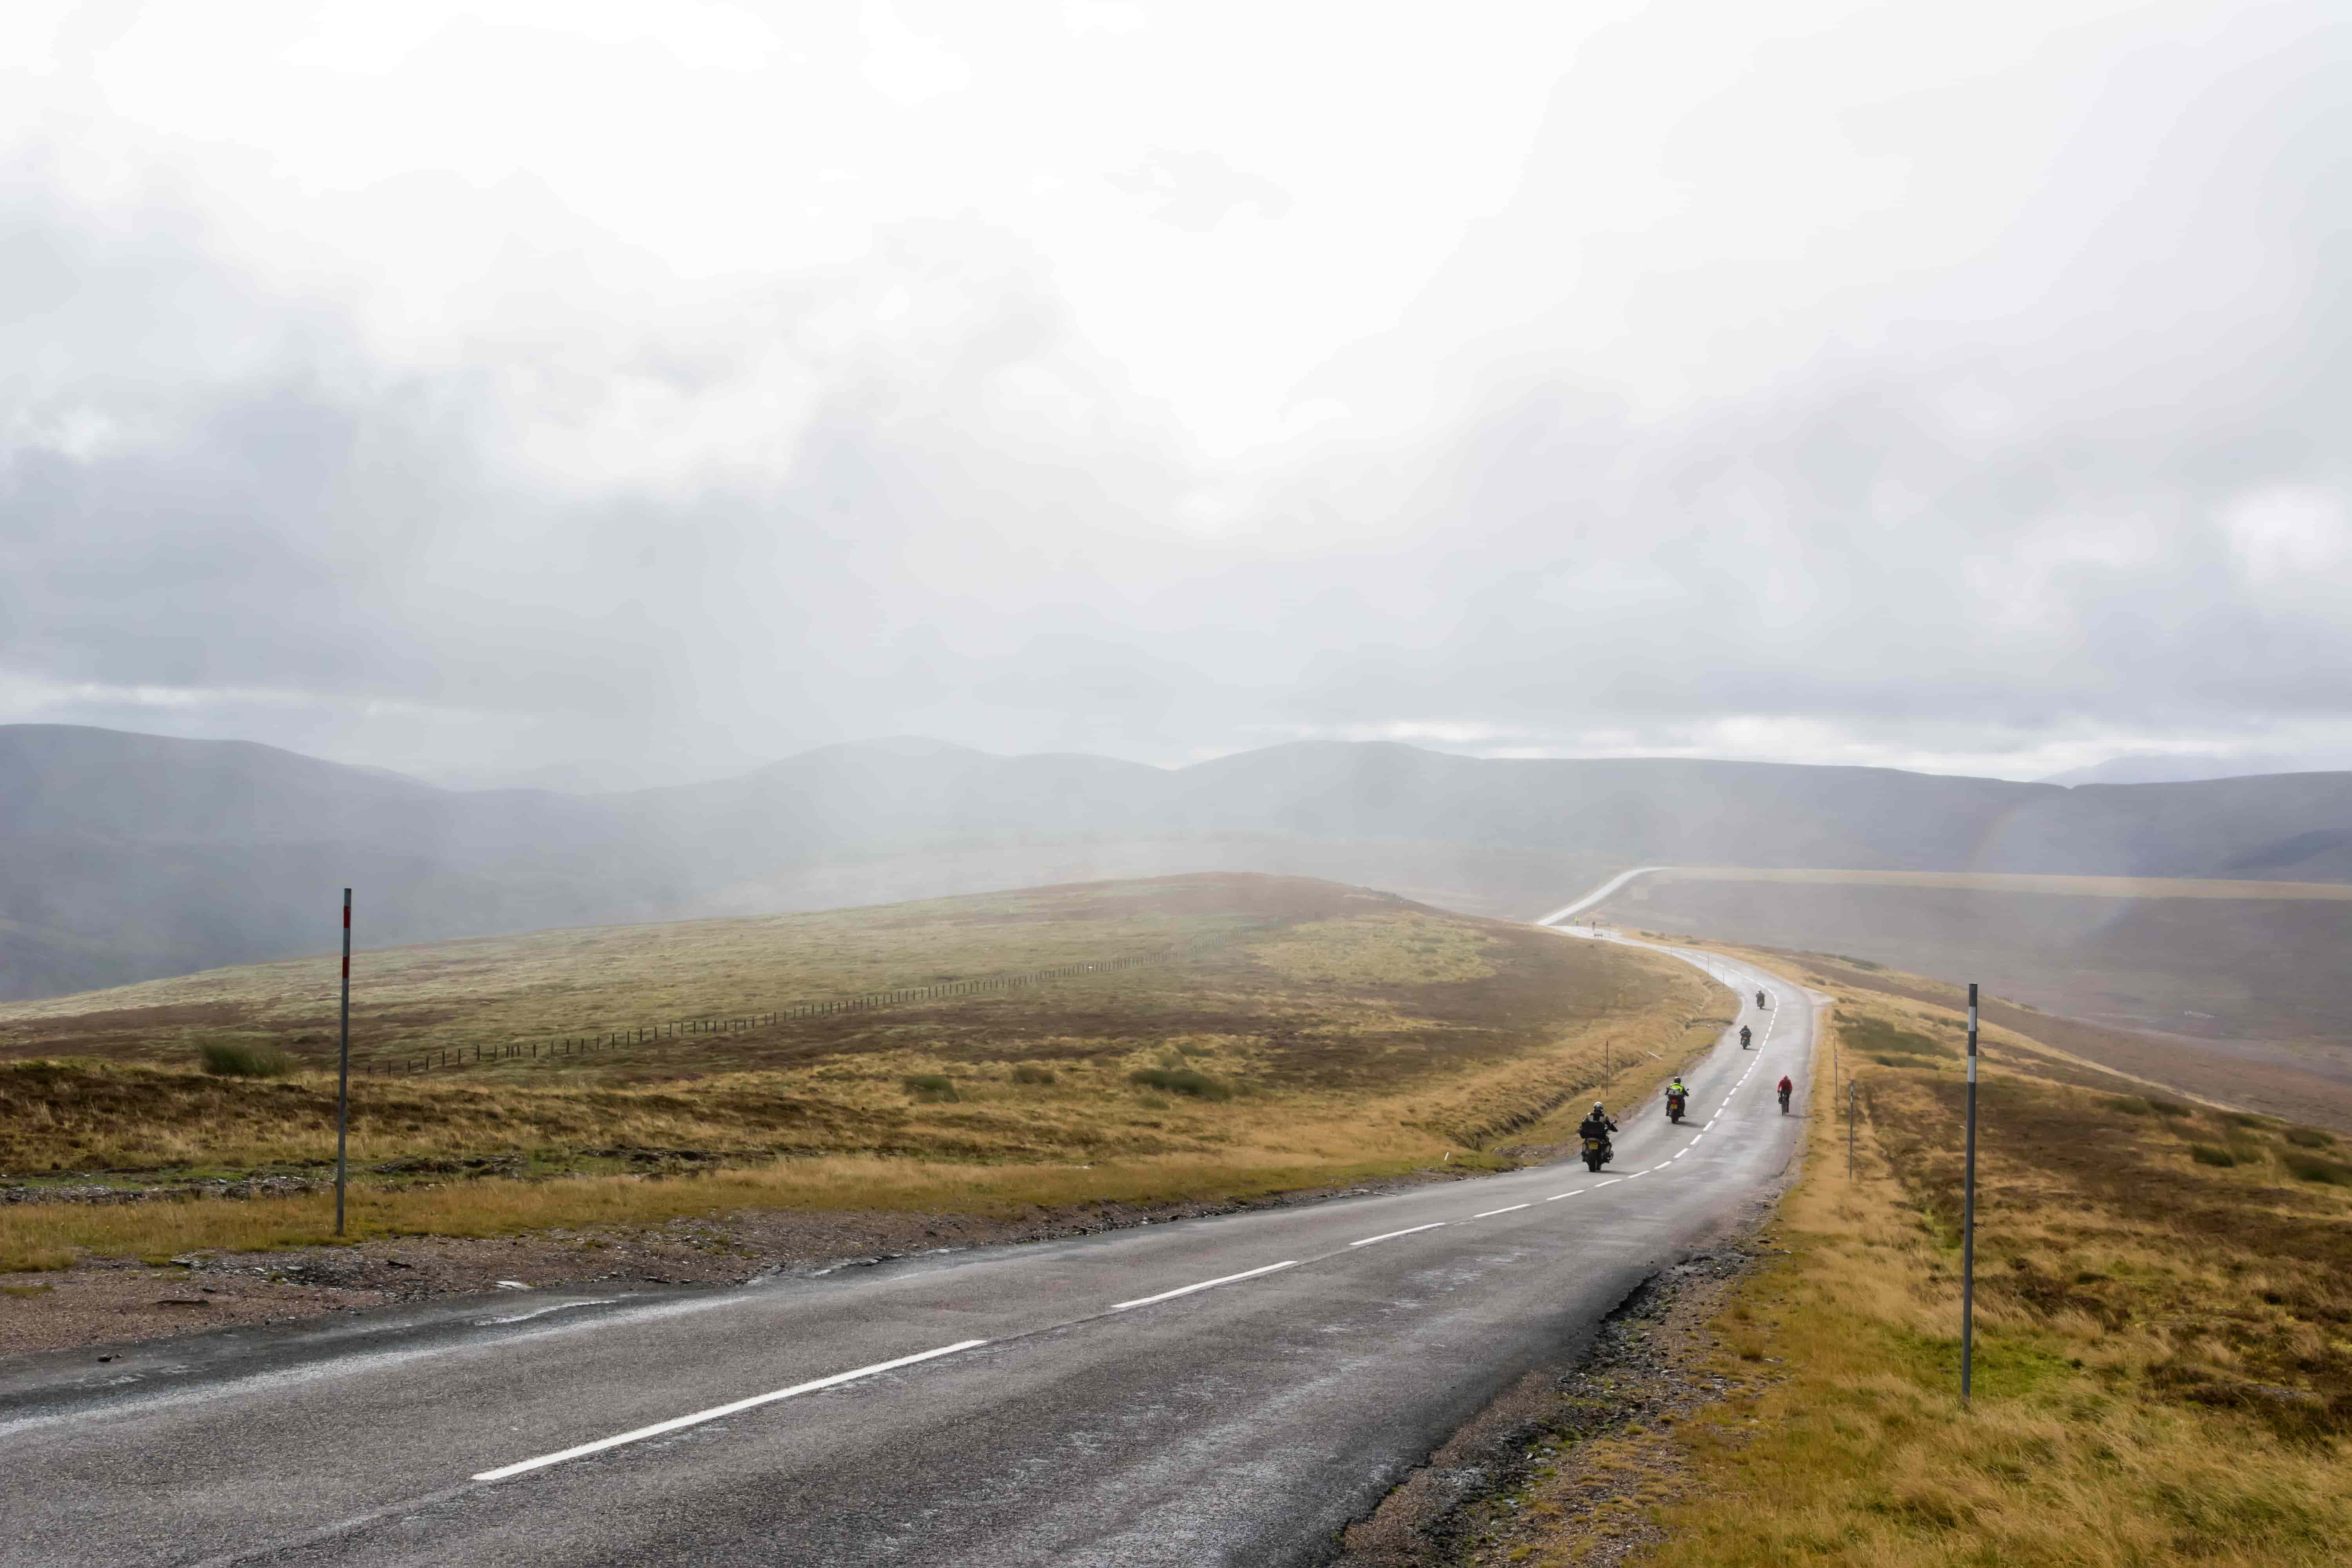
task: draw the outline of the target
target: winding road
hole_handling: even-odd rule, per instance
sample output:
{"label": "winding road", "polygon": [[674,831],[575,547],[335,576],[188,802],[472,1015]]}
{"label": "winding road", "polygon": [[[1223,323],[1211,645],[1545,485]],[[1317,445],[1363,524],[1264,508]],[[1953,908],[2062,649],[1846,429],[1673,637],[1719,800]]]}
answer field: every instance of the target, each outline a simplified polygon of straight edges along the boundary
{"label": "winding road", "polygon": [[[100,1365],[86,1352],[0,1360],[0,1564],[727,1565],[1270,1565],[1326,1560],[1338,1533],[1524,1371],[1572,1352],[1641,1281],[1770,1193],[1797,1144],[1798,1119],[1777,1111],[1771,1088],[1782,1071],[1802,1079],[1813,1040],[1813,1009],[1797,986],[1709,953],[1665,948],[1733,990],[1759,1046],[1742,1052],[1730,1031],[1692,1074],[1692,1121],[1672,1128],[1655,1104],[1623,1111],[1616,1163],[1597,1176],[1575,1163],[1375,1195],[709,1289],[632,1295],[556,1289],[154,1342]],[[1608,931],[1562,931],[1562,940],[1626,941]]]}

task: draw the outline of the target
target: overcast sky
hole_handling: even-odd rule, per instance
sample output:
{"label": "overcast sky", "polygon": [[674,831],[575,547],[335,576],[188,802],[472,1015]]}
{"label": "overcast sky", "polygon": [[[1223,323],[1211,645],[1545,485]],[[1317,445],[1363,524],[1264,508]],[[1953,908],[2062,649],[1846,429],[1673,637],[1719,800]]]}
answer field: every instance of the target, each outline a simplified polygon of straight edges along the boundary
{"label": "overcast sky", "polygon": [[1002,752],[1084,749],[1169,764],[1294,738],[1393,738],[1486,755],[1684,754],[1878,763],[2031,777],[2135,751],[2352,759],[2352,9],[2342,3],[1314,4],[536,0],[214,5],[11,2],[0,16],[0,718],[257,740],[438,778],[541,777],[615,786],[719,773],[833,741],[918,732]]}

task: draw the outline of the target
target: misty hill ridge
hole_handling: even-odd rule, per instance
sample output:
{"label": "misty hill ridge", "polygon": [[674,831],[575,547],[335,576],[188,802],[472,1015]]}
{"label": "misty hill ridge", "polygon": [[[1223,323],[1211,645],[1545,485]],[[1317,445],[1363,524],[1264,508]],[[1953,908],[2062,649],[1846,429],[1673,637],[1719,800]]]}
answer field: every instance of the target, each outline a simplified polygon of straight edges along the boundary
{"label": "misty hill ridge", "polygon": [[[1578,864],[1664,863],[2352,880],[2352,773],[2291,774],[2175,784],[2062,786],[1849,767],[1659,759],[1571,761],[1469,759],[1393,743],[1300,742],[1170,770],[1079,753],[1005,757],[916,739],[824,747],[728,780],[593,797],[537,789],[461,791],[240,742],[189,741],[70,726],[0,725],[0,998],[46,994],[320,949],[322,911],[345,883],[362,888],[371,946],[572,924],[688,917],[722,907],[724,895],[794,868],[872,862],[947,849],[1150,841],[1171,868],[1183,868],[1184,846],[1278,839],[1329,845],[1326,874],[1344,874],[1354,847],[1411,844],[1538,853]],[[886,897],[919,896],[902,868]]]}

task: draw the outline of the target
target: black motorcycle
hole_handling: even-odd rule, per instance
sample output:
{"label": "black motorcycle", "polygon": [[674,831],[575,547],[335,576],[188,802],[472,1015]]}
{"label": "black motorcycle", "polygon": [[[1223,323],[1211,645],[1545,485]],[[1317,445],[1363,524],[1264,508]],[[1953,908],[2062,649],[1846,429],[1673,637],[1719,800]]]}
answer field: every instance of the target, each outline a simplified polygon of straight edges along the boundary
{"label": "black motorcycle", "polygon": [[1670,1094],[1666,1099],[1666,1109],[1671,1123],[1679,1124],[1685,1113],[1685,1096],[1678,1094]]}
{"label": "black motorcycle", "polygon": [[1582,1143],[1582,1155],[1591,1172],[1597,1173],[1612,1158],[1613,1152],[1609,1139],[1604,1135],[1584,1137]]}
{"label": "black motorcycle", "polygon": [[1780,1113],[1787,1114],[1790,1108],[1791,1090],[1785,1089],[1777,1091]]}

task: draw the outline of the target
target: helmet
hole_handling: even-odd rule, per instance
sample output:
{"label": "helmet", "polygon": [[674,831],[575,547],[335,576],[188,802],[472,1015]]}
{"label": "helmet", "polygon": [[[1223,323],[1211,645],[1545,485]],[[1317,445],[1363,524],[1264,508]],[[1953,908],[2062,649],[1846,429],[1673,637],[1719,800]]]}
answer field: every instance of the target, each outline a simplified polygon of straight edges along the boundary
{"label": "helmet", "polygon": [[1592,1105],[1592,1110],[1597,1112],[1601,1111],[1604,1109],[1602,1101],[1596,1100]]}

